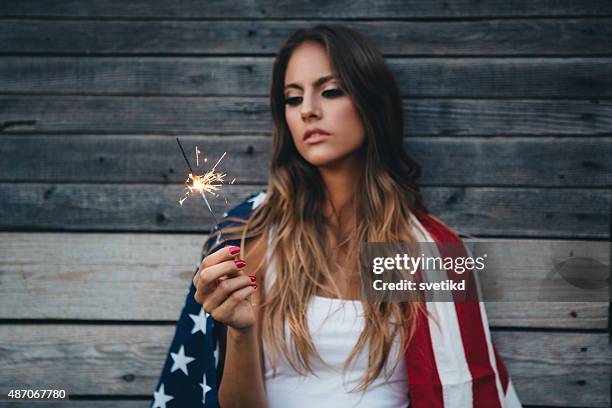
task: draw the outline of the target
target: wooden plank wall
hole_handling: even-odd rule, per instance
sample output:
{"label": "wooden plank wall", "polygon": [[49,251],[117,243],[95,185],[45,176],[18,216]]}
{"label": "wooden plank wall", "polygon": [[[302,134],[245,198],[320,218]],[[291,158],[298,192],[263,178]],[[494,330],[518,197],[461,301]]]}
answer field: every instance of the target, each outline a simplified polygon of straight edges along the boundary
{"label": "wooden plank wall", "polygon": [[[437,0],[304,2],[244,1],[233,2],[114,0],[100,2],[4,0],[0,9],[0,367],[0,388],[64,388],[75,399],[53,407],[147,407],[164,360],[202,246],[213,220],[197,201],[178,206],[185,169],[173,138],[178,135],[191,151],[196,144],[212,158],[228,151],[225,163],[239,182],[227,189],[232,203],[264,188],[270,148],[270,122],[267,96],[274,53],[291,31],[321,21],[343,22],[368,34],[384,53],[399,82],[406,105],[406,147],[423,166],[422,189],[433,212],[456,229],[480,237],[594,242],[603,253],[609,249],[612,191],[612,1],[491,0],[486,2],[458,2]],[[605,407],[611,404],[612,360],[608,303],[487,304],[494,335],[524,405],[543,407]],[[225,211],[223,203],[216,202],[216,212]],[[14,408],[23,404],[0,402]]]}

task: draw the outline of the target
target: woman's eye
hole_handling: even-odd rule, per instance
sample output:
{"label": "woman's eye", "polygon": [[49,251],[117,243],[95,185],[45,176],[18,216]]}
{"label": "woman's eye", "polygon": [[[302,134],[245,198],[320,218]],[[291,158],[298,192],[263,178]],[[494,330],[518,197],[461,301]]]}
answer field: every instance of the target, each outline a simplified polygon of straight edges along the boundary
{"label": "woman's eye", "polygon": [[343,93],[341,89],[329,89],[325,91],[324,90],[323,95],[330,97],[334,97],[342,95]]}
{"label": "woman's eye", "polygon": [[[329,98],[333,98],[344,94],[342,90],[340,89],[328,89],[322,92],[322,93],[325,97]],[[285,104],[286,104],[293,106],[295,106],[302,102],[302,97],[298,96],[293,96],[295,97],[286,97],[285,100]]]}
{"label": "woman's eye", "polygon": [[290,98],[285,98],[285,103],[292,106],[298,105],[301,100],[301,97],[288,97]]}

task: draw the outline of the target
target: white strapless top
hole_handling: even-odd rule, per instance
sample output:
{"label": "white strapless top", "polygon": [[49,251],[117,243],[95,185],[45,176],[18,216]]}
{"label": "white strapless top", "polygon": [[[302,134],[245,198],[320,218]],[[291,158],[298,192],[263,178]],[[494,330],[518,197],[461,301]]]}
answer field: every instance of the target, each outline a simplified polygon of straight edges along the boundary
{"label": "white strapless top", "polygon": [[[311,299],[307,312],[308,323],[314,346],[328,366],[322,365],[315,357],[310,360],[315,375],[302,376],[289,365],[281,351],[278,355],[276,375],[273,374],[267,348],[264,343],[265,383],[269,407],[274,408],[357,407],[380,408],[404,408],[409,406],[407,373],[403,355],[399,355],[400,349],[400,337],[396,338],[387,361],[387,365],[379,377],[364,391],[352,391],[361,381],[368,367],[368,349],[367,344],[352,362],[350,367],[343,373],[344,364],[355,345],[364,327],[364,316],[361,301],[346,300],[316,296]],[[270,262],[269,251],[268,256],[268,265],[265,277],[265,289],[267,294],[276,279],[274,262]],[[400,361],[387,383],[385,376],[393,367],[399,357]],[[286,335],[289,340],[289,331],[287,327]]]}

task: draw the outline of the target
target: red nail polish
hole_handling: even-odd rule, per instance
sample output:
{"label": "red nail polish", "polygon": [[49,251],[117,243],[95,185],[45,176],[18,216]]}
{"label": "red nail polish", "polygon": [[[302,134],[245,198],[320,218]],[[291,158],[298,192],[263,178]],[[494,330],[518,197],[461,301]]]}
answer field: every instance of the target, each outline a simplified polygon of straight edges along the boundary
{"label": "red nail polish", "polygon": [[234,255],[240,252],[240,248],[235,246],[230,246],[229,251],[231,255]]}
{"label": "red nail polish", "polygon": [[234,261],[237,267],[240,269],[244,268],[246,265],[246,263],[242,260],[236,260],[238,261]]}
{"label": "red nail polish", "polygon": [[249,277],[251,281],[251,282],[255,282],[256,280],[256,276],[254,275],[249,275]]}
{"label": "red nail polish", "polygon": [[254,285],[250,285],[255,289],[257,289],[257,285],[255,284]]}

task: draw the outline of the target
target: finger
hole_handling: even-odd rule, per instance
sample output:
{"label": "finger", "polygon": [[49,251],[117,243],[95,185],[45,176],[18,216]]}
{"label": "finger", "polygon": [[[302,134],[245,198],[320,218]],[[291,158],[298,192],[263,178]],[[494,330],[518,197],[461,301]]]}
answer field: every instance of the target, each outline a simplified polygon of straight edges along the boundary
{"label": "finger", "polygon": [[218,285],[220,279],[240,276],[239,272],[246,267],[246,262],[243,260],[228,260],[206,268],[199,273],[199,277],[198,288],[206,292],[213,291]]}
{"label": "finger", "polygon": [[232,315],[234,310],[239,303],[243,301],[256,291],[257,285],[249,285],[239,290],[235,291],[219,306],[214,310],[213,318],[219,320],[225,320],[229,319]]}
{"label": "finger", "polygon": [[248,276],[239,276],[239,277],[224,279],[212,293],[206,295],[204,303],[206,311],[210,311],[214,310],[218,307],[229,297],[236,291],[242,289],[247,286],[253,285],[253,283]]}
{"label": "finger", "polygon": [[199,266],[193,277],[192,281],[194,285],[196,288],[198,287],[198,283],[200,278],[200,269]]}
{"label": "finger", "polygon": [[230,260],[240,253],[240,247],[236,246],[227,246],[219,249],[217,251],[206,256],[202,261],[199,269],[202,270],[210,266],[212,266],[228,260]]}

